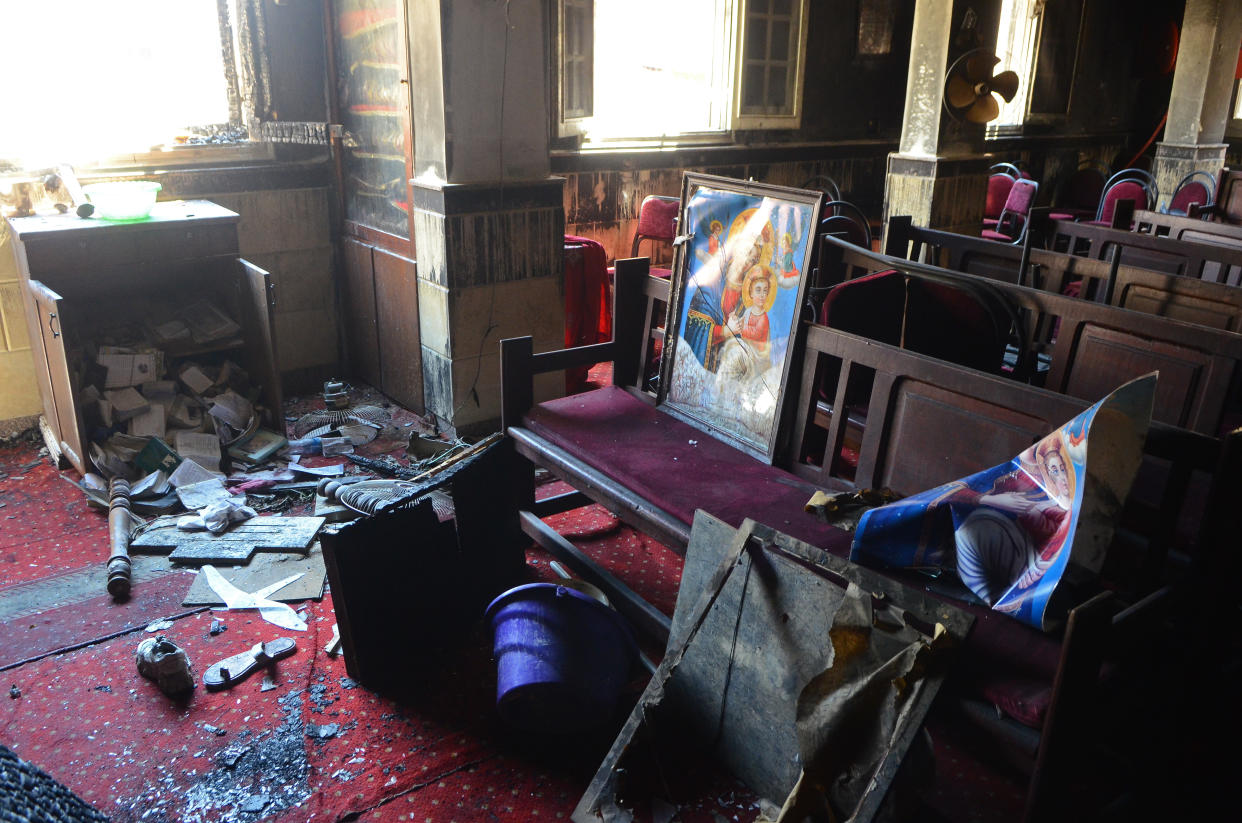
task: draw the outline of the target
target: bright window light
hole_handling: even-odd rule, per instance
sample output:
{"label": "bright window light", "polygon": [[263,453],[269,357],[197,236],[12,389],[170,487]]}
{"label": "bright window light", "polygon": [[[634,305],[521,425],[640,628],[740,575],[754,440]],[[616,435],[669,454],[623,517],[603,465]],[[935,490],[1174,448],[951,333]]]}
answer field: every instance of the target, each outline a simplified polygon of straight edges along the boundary
{"label": "bright window light", "polygon": [[589,140],[664,137],[725,130],[728,126],[730,96],[730,12],[726,0],[595,0],[594,116],[586,127]]}
{"label": "bright window light", "polygon": [[172,142],[188,128],[228,124],[230,117],[216,0],[128,0],[122,4],[95,0],[39,0],[35,2],[5,2],[0,46],[10,77],[3,97],[4,117],[0,132],[0,161],[31,169],[65,162],[85,164],[119,154],[143,152]]}

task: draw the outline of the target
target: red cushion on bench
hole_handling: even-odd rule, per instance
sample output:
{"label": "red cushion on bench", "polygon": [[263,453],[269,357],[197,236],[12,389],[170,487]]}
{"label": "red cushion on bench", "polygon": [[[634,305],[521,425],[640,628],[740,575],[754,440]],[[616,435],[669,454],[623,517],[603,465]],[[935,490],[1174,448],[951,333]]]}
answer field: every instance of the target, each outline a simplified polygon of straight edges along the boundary
{"label": "red cushion on bench", "polygon": [[525,417],[529,430],[588,464],[689,525],[699,507],[736,527],[748,517],[842,557],[848,554],[852,536],[821,522],[803,509],[816,487],[778,468],[769,465],[661,411],[615,385],[539,404]]}

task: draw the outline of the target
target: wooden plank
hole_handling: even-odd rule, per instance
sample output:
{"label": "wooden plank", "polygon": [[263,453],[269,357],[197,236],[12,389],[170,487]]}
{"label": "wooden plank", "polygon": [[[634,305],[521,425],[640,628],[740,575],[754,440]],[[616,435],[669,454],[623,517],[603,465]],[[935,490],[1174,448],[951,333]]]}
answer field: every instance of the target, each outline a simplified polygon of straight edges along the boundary
{"label": "wooden plank", "polygon": [[347,237],[342,239],[342,319],[345,337],[346,355],[351,374],[376,387],[382,387],[380,368],[380,345],[376,313],[372,246]]}
{"label": "wooden plank", "polygon": [[382,391],[405,408],[421,415],[425,409],[423,391],[421,345],[416,268],[414,261],[399,256],[377,247],[373,252],[376,318]]}
{"label": "wooden plank", "polygon": [[267,423],[277,431],[284,431],[282,383],[277,359],[274,314],[274,300],[270,274],[245,260],[240,260],[239,287],[243,293],[240,302],[248,368],[261,389],[267,416]]}

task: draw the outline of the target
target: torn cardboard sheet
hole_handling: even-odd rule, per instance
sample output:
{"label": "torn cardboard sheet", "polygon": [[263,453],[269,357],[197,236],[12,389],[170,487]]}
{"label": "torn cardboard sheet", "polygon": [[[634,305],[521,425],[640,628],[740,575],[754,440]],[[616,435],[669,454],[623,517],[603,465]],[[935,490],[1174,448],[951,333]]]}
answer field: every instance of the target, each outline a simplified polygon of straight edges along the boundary
{"label": "torn cardboard sheet", "polygon": [[[323,599],[326,571],[321,547],[315,542],[307,555],[272,553],[258,554],[248,565],[237,567],[216,567],[221,576],[236,587],[245,591],[256,591],[301,572],[301,577],[269,595],[269,599],[281,602],[294,602]],[[210,587],[204,574],[200,571],[183,600],[185,606],[218,606],[226,604],[218,593]]]}
{"label": "torn cardboard sheet", "polygon": [[287,630],[306,631],[307,625],[289,605],[268,599],[268,597],[299,578],[301,574],[292,575],[258,590],[252,593],[243,591],[227,581],[214,566],[203,566],[202,572],[208,584],[225,602],[224,610],[257,610],[265,620]]}

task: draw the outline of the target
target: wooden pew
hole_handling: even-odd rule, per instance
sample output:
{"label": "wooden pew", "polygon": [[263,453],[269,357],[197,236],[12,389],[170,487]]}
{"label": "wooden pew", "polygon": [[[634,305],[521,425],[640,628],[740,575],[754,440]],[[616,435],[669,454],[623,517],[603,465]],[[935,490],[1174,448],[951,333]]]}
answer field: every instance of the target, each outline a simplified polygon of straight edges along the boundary
{"label": "wooden pew", "polygon": [[[662,615],[539,520],[588,499],[604,504],[626,521],[674,548],[683,550],[691,527],[684,500],[712,501],[699,507],[730,523],[750,516],[840,556],[849,551],[850,535],[816,521],[800,507],[814,488],[844,489],[884,485],[909,494],[1004,462],[1087,406],[1083,400],[949,364],[814,324],[805,324],[795,345],[801,359],[776,463],[769,467],[655,408],[642,380],[641,362],[655,333],[651,308],[667,298],[668,282],[647,277],[647,262],[617,261],[615,340],[591,347],[534,354],[528,337],[501,343],[504,428],[513,449],[510,481],[522,486],[523,509],[506,513],[533,539],[599,587],[641,627],[658,638]],[[1014,719],[1003,718],[1009,733],[1028,742],[1031,771],[1026,820],[1065,819],[1066,785],[1079,758],[1093,749],[1092,712],[1101,667],[1112,644],[1165,610],[1176,591],[1153,586],[1163,575],[1166,531],[1148,527],[1180,520],[1191,474],[1214,472],[1227,451],[1217,438],[1155,424],[1144,450],[1161,487],[1127,501],[1122,522],[1137,532],[1140,555],[1120,557],[1122,565],[1152,573],[1131,578],[1132,585],[1088,595],[1071,612],[1064,635],[1046,635],[989,610],[976,608],[977,626],[964,652],[967,657],[997,649],[1044,648],[1052,668],[1044,673],[1049,703],[1038,729],[1013,730]],[[866,375],[869,397],[858,466],[847,475],[833,456],[841,440],[844,415],[829,415],[828,432],[820,430],[821,365],[835,359],[839,381],[828,391],[837,409],[844,407],[845,387],[854,375]],[[533,405],[534,375],[603,360],[613,359],[615,387]],[[542,466],[580,490],[581,496],[534,503],[532,466]],[[663,485],[683,496],[681,501],[653,492],[640,461],[645,449],[662,457]],[[1204,516],[1200,547],[1222,545],[1220,517]],[[789,507],[765,498],[761,483],[780,491]],[[742,479],[723,467],[747,471],[749,460],[754,476]],[[999,672],[1008,664],[990,659],[984,670]],[[732,501],[722,501],[720,490],[734,489]]]}
{"label": "wooden pew", "polygon": [[1036,248],[1029,249],[1026,276],[1020,271],[1024,249],[976,237],[912,226],[909,217],[894,217],[890,222],[886,250],[887,254],[1012,284],[1024,285],[1062,295],[1070,283],[1081,281],[1079,296],[1115,306],[1233,332],[1242,332],[1242,288],[1121,264],[1117,259],[1101,260]]}
{"label": "wooden pew", "polygon": [[1105,260],[1114,247],[1120,248],[1120,263],[1183,276],[1236,286],[1242,284],[1242,248],[1172,239],[1136,232],[1062,220],[1053,220],[1049,245],[1054,249]]}
{"label": "wooden pew", "polygon": [[1242,247],[1242,226],[1206,220],[1180,215],[1173,215],[1143,210],[1136,210],[1133,217],[1134,231],[1151,235],[1177,240],[1238,247]]}
{"label": "wooden pew", "polygon": [[[1030,374],[1039,384],[1054,391],[1083,399],[1099,398],[1123,381],[1155,370],[1161,373],[1154,417],[1164,423],[1212,435],[1218,434],[1238,409],[1242,380],[1242,335],[998,281],[863,250],[830,237],[823,241],[831,253],[821,258],[821,275],[828,286],[868,273],[892,269],[920,278],[977,289],[984,283],[1021,313],[1024,323],[1016,332],[1019,358],[1015,373],[1023,378]],[[1031,357],[1047,363],[1046,371],[1031,368]]]}

